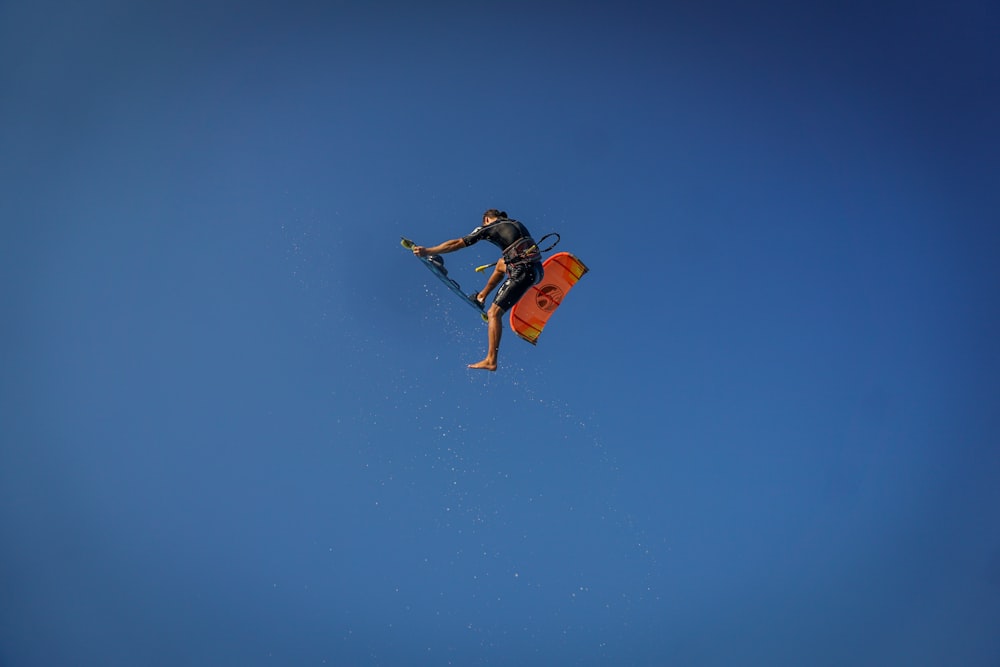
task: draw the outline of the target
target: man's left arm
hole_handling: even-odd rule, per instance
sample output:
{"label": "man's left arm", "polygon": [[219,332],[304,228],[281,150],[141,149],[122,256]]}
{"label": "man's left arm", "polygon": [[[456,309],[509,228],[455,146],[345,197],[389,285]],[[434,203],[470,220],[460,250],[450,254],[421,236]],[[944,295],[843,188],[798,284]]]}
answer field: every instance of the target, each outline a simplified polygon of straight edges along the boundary
{"label": "man's left arm", "polygon": [[446,254],[466,247],[465,239],[460,238],[450,240],[429,248],[415,245],[412,250],[414,254],[421,257],[431,255]]}

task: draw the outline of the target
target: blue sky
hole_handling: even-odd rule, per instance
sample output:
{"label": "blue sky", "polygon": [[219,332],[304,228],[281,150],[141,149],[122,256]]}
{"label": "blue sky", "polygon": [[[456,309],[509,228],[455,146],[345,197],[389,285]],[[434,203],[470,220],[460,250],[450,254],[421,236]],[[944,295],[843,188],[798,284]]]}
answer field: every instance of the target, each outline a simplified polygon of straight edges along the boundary
{"label": "blue sky", "polygon": [[[988,3],[622,3],[162,3],[13,2],[0,7],[0,277],[4,324],[0,331],[0,662],[6,665],[555,665],[995,665],[1000,658],[1000,528],[998,234],[998,10]],[[484,355],[486,327],[398,245],[400,235],[428,245],[469,233],[486,207],[504,208],[539,236],[552,231],[591,268],[533,348],[506,331],[495,375],[464,368]],[[450,273],[471,291],[484,278],[471,269],[496,258],[483,244],[447,257]]]}

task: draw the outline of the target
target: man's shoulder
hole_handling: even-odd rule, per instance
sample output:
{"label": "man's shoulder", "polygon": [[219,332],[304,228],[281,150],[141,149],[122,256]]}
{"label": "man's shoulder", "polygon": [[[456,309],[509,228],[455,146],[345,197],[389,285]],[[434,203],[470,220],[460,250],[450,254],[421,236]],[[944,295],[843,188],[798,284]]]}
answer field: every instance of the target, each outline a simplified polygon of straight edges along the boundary
{"label": "man's shoulder", "polygon": [[478,226],[468,234],[462,237],[467,246],[479,240],[483,235],[486,228],[483,226]]}
{"label": "man's shoulder", "polygon": [[525,225],[521,222],[513,219],[505,220],[505,222],[511,223],[521,236],[530,236],[530,233]]}

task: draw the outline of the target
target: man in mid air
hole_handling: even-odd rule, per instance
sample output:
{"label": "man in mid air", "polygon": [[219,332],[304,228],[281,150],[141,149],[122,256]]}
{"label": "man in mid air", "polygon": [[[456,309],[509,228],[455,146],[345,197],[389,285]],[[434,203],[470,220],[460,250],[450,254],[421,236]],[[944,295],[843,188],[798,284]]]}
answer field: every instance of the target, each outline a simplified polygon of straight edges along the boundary
{"label": "man in mid air", "polygon": [[485,299],[506,274],[506,280],[497,292],[487,313],[488,321],[488,348],[486,358],[467,367],[474,369],[497,370],[498,352],[502,331],[501,317],[534,285],[542,279],[543,271],[540,250],[523,223],[508,218],[506,212],[490,208],[483,215],[482,224],[465,237],[447,241],[432,247],[413,246],[413,254],[424,257],[452,252],[474,244],[481,240],[489,241],[501,249],[503,254],[483,289],[472,297],[484,305]]}

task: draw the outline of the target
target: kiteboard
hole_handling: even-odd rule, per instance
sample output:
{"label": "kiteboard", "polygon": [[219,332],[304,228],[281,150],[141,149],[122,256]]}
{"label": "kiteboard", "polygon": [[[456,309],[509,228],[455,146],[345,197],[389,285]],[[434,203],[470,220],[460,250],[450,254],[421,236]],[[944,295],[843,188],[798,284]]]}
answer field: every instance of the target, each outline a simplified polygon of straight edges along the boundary
{"label": "kiteboard", "polygon": [[509,318],[511,329],[521,338],[534,345],[550,317],[554,313],[570,290],[589,269],[583,262],[568,252],[559,252],[543,261],[544,274],[543,279],[531,288],[511,309]]}
{"label": "kiteboard", "polygon": [[[440,257],[435,255],[430,257],[417,257],[433,274],[462,300],[476,310],[480,315],[483,321],[488,321],[486,313],[484,312],[482,304],[464,292],[460,286],[455,280],[448,276],[443,261]],[[406,249],[411,251],[416,244],[403,236],[401,239],[401,245]]]}

